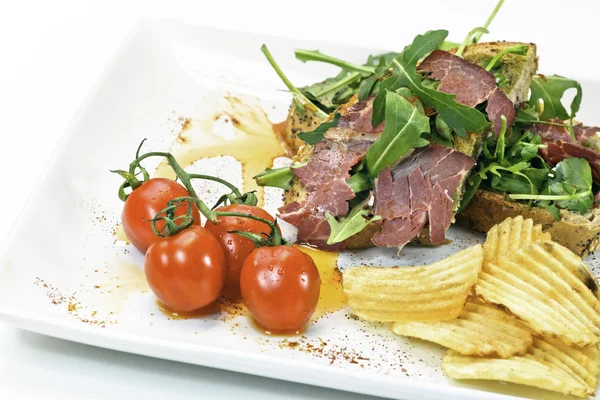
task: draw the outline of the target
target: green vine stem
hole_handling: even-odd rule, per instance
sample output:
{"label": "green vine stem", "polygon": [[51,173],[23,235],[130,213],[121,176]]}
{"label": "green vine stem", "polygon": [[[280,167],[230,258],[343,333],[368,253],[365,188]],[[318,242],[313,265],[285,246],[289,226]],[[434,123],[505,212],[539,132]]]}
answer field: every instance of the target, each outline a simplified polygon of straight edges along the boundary
{"label": "green vine stem", "polygon": [[[219,217],[228,217],[226,216],[246,218],[261,222],[269,226],[271,231],[266,239],[261,235],[240,231],[231,231],[231,233],[235,233],[243,236],[255,242],[256,246],[277,246],[285,243],[277,226],[276,222],[272,222],[266,219],[245,213],[216,211],[210,209],[203,201],[196,197],[179,197],[168,202],[167,207],[160,211],[152,221],[152,227],[155,234],[162,237],[171,236],[191,226],[194,221],[191,215],[192,205],[195,205],[204,216],[212,223],[217,224]],[[188,203],[188,212],[184,216],[174,217],[175,209],[183,203]],[[162,229],[158,229],[156,225],[160,221],[164,221],[166,226]],[[185,220],[180,224],[174,222],[179,219]]]}
{"label": "green vine stem", "polygon": [[[150,152],[138,155],[145,138],[138,148],[135,160],[130,163],[129,171],[116,170],[111,172],[117,173],[126,180],[119,189],[119,196],[124,202],[128,196],[125,192],[125,188],[130,187],[134,190],[143,184],[145,180],[149,179],[149,174],[141,165],[142,160],[152,157],[161,157],[165,158],[179,180],[187,190],[190,196],[177,198],[168,202],[166,207],[162,210],[150,221],[155,234],[162,237],[171,236],[191,226],[195,222],[192,213],[194,204],[210,223],[218,224],[218,217],[232,216],[252,219],[266,224],[271,230],[267,237],[243,231],[231,231],[253,241],[256,246],[277,246],[285,243],[278,228],[277,224],[268,220],[245,213],[217,211],[213,210],[220,204],[226,202],[256,206],[257,202],[256,195],[252,192],[242,194],[236,186],[225,180],[214,176],[201,174],[192,174],[185,171],[170,152]],[[201,179],[217,182],[229,188],[232,192],[221,197],[211,210],[199,197],[192,184],[192,179]],[[176,216],[174,211],[184,203],[188,205],[187,211],[184,215]],[[165,223],[163,229],[158,229],[156,224],[161,221]],[[139,173],[143,174],[143,182],[136,177]]]}

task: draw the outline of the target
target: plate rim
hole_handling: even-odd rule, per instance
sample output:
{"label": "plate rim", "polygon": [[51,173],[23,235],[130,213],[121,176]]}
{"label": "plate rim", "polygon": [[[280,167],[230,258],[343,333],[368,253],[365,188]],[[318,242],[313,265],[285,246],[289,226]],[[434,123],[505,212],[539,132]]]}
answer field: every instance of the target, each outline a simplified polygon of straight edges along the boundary
{"label": "plate rim", "polygon": [[[59,339],[120,352],[161,359],[280,380],[387,398],[406,399],[413,398],[422,400],[439,398],[469,400],[480,400],[483,392],[488,400],[515,400],[523,398],[497,393],[484,391],[474,388],[450,386],[437,383],[433,381],[423,381],[406,377],[382,375],[367,371],[358,371],[300,360],[273,357],[267,354],[247,353],[242,350],[192,343],[187,343],[87,325],[65,319],[29,312],[24,312],[12,307],[0,306],[0,321],[8,322],[23,330]],[[175,350],[175,357],[157,354]],[[292,378],[288,376],[290,372],[302,372],[299,376]],[[194,360],[186,354],[203,357],[202,361]],[[263,369],[255,369],[259,364]],[[395,391],[390,398],[390,390]]]}

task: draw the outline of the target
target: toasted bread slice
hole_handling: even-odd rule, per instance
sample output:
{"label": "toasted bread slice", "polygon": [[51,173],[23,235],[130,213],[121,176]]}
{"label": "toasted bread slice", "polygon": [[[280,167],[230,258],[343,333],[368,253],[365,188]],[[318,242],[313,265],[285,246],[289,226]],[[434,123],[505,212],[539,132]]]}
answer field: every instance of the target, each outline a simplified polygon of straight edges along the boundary
{"label": "toasted bread slice", "polygon": [[[501,64],[501,70],[507,69],[506,75],[509,79],[508,84],[502,88],[510,99],[514,101],[528,96],[529,86],[537,68],[537,58],[535,45],[527,45],[531,48],[526,56],[505,55],[502,59],[502,63],[506,63],[505,58],[509,60],[508,64]],[[480,64],[484,63],[503,49],[518,43],[502,42],[472,44],[467,47],[464,54],[464,58],[469,61]],[[304,116],[300,117],[296,114],[296,108],[292,105],[288,119],[287,144],[293,146],[304,143],[297,138],[297,134],[309,124],[311,131],[315,126],[313,117]],[[454,149],[477,159],[480,152],[482,143],[489,131],[483,132],[469,132],[466,138],[455,137]],[[380,229],[380,225],[372,224],[356,235],[348,239],[347,248],[353,249],[374,247],[371,238]],[[285,203],[303,200],[306,196],[305,187],[295,178],[289,190],[285,192],[284,199]],[[294,162],[304,162],[309,160],[313,153],[313,145],[301,145],[294,157]],[[430,245],[429,230],[426,226],[411,243],[417,244]],[[465,178],[453,196],[454,203],[453,210],[457,210],[465,190]],[[356,96],[338,110],[341,114],[345,114],[346,109],[357,101]],[[519,62],[515,60],[511,61],[513,57],[520,57],[524,59]]]}
{"label": "toasted bread slice", "polygon": [[[522,56],[514,54],[505,54],[501,59],[498,65],[500,74],[507,78],[507,83],[502,86],[503,91],[507,94],[508,98],[516,104],[527,101],[529,97],[529,90],[532,78],[536,74],[538,67],[538,61],[535,44],[525,44],[530,47],[527,56]],[[463,53],[463,57],[469,61],[479,65],[483,65],[505,48],[523,44],[516,42],[485,42],[468,45]],[[449,52],[455,52],[454,49]]]}
{"label": "toasted bread slice", "polygon": [[461,213],[456,216],[457,222],[461,225],[484,232],[509,217],[514,217],[521,215],[525,218],[531,218],[535,224],[540,224],[546,232],[550,233],[553,240],[569,249],[578,255],[583,257],[598,248],[600,244],[600,209],[596,208],[583,215],[566,210],[560,210],[560,220],[556,221],[550,213],[541,207],[530,207],[526,204],[513,201],[507,198],[503,194],[479,189],[470,203]]}

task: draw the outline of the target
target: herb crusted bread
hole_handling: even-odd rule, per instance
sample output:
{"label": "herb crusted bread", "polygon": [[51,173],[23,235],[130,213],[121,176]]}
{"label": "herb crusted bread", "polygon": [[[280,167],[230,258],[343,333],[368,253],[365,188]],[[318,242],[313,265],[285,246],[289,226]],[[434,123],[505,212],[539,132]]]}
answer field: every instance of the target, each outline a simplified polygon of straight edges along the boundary
{"label": "herb crusted bread", "polygon": [[513,201],[507,198],[504,194],[480,189],[476,193],[470,203],[461,213],[456,216],[457,221],[460,225],[486,233],[491,227],[503,221],[507,218],[521,215],[525,218],[531,218],[535,224],[540,224],[546,232],[550,233],[553,240],[582,257],[592,252],[600,246],[600,208],[594,208],[584,215],[567,210],[560,210],[560,220],[556,220],[553,215],[543,208]]}

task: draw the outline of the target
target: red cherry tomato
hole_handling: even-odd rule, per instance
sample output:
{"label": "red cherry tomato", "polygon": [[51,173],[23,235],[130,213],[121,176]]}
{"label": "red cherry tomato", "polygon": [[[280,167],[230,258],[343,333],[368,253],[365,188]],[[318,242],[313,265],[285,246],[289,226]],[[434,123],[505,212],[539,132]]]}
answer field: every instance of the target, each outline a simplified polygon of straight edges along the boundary
{"label": "red cherry tomato", "polygon": [[[243,264],[246,259],[256,248],[252,241],[237,234],[227,232],[236,230],[249,232],[259,234],[263,233],[268,234],[271,230],[269,226],[265,223],[247,218],[227,216],[218,218],[218,223],[214,224],[209,221],[206,222],[205,226],[219,241],[225,253],[227,261],[227,274],[223,296],[232,299],[238,299],[240,296],[240,274]],[[243,213],[255,216],[274,222],[275,220],[268,212],[261,208],[254,206],[238,204],[234,204],[218,208],[214,211]]]}
{"label": "red cherry tomato", "polygon": [[[154,218],[156,214],[167,206],[167,202],[178,197],[190,196],[188,192],[182,185],[172,180],[163,178],[152,178],[145,182],[131,193],[125,202],[122,215],[122,219],[124,231],[127,237],[136,248],[145,253],[151,244],[157,241],[160,237],[154,234],[150,220]],[[176,216],[184,215],[187,211],[188,203],[183,203],[175,212]],[[194,224],[199,224],[200,218],[197,208],[194,206],[193,212]],[[156,224],[158,229],[164,228],[164,221],[160,221]]]}
{"label": "red cherry tomato", "polygon": [[248,256],[242,268],[241,275],[241,291],[244,303],[256,321],[267,330],[273,332],[297,332],[306,324],[316,309],[319,298],[321,281],[318,270],[311,257],[294,247],[286,246],[276,246],[258,248]]}
{"label": "red cherry tomato", "polygon": [[177,312],[190,312],[205,307],[217,299],[224,285],[226,269],[226,259],[218,240],[207,230],[195,225],[172,236],[162,238],[150,246],[146,254],[144,267],[147,282],[157,298],[170,309]]}

